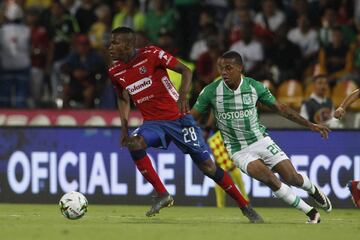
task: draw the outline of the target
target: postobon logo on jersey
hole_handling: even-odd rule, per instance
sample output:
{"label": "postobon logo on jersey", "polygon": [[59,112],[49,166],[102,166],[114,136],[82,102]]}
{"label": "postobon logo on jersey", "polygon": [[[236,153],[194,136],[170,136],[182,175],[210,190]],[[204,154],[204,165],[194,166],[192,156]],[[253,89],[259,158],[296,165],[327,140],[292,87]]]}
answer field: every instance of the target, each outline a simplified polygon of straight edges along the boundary
{"label": "postobon logo on jersey", "polygon": [[149,78],[144,78],[126,87],[127,91],[132,95],[136,94],[136,93],[140,92],[149,87],[152,85],[152,80]]}
{"label": "postobon logo on jersey", "polygon": [[230,120],[233,119],[238,119],[246,117],[249,117],[253,115],[255,110],[253,109],[245,109],[247,110],[232,111],[230,112],[220,113],[216,114],[218,115],[218,119]]}

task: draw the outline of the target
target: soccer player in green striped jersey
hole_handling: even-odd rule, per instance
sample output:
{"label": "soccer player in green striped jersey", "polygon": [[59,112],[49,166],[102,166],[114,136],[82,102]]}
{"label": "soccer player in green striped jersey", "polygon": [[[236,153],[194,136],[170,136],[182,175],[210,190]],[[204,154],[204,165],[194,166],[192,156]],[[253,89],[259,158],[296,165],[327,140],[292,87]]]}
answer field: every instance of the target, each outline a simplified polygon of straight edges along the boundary
{"label": "soccer player in green striped jersey", "polygon": [[274,141],[266,134],[265,127],[261,125],[258,119],[256,104],[259,102],[268,106],[282,116],[301,125],[305,126],[320,133],[322,137],[326,139],[330,130],[325,126],[314,124],[303,118],[295,111],[288,107],[288,106],[277,101],[270,91],[259,82],[242,74],[243,68],[243,62],[241,57],[237,52],[232,51],[224,53],[218,62],[219,68],[222,78],[206,86],[200,94],[191,112],[195,119],[199,118],[210,109],[212,109],[216,118],[217,126],[221,132],[226,147],[232,159],[239,168],[245,173],[270,187],[276,197],[281,199],[290,205],[304,212],[308,217],[307,223],[311,223],[315,224],[320,222],[320,215],[317,210],[309,205],[293,193],[290,187],[280,181],[273,172],[278,173],[285,182],[290,185],[301,188],[309,193],[314,199],[317,204],[326,211],[330,212],[332,208],[330,200],[321,192],[319,188],[312,183],[306,175],[297,173],[290,160]]}

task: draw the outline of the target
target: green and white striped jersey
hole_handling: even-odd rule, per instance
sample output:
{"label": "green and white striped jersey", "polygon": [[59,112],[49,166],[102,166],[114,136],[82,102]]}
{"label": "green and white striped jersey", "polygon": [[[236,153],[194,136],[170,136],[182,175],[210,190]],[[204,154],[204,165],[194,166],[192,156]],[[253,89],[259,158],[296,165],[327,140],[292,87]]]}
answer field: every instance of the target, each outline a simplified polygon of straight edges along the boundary
{"label": "green and white striped jersey", "polygon": [[251,144],[263,138],[266,134],[265,132],[266,128],[260,124],[257,113],[256,102],[259,101],[266,105],[270,105],[275,102],[275,98],[263,84],[251,78],[246,77],[242,77],[241,83],[236,90],[232,90],[226,85],[222,79],[217,80],[205,87],[200,94],[194,107],[198,112],[203,113],[207,112],[212,107],[216,119],[217,125],[222,135],[226,147],[231,157],[235,153],[245,148]]}

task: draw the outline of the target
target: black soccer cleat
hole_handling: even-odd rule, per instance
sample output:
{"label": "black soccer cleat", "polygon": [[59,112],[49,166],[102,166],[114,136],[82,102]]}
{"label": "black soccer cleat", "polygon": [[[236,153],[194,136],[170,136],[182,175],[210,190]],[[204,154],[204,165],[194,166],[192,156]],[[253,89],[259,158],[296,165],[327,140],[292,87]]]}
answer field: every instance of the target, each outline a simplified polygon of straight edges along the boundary
{"label": "black soccer cleat", "polygon": [[321,221],[319,212],[314,208],[312,208],[306,215],[309,217],[306,223],[309,224],[317,224],[321,222],[319,221]]}
{"label": "black soccer cleat", "polygon": [[241,208],[241,210],[244,216],[248,218],[251,223],[264,223],[264,221],[262,217],[249,205],[244,206],[246,207]]}
{"label": "black soccer cleat", "polygon": [[165,207],[170,207],[174,204],[174,200],[170,194],[167,193],[162,195],[157,195],[153,196],[153,203],[150,209],[146,214],[147,217],[151,217],[154,216],[159,213],[160,209],[164,208]]}
{"label": "black soccer cleat", "polygon": [[332,205],[328,197],[323,193],[321,191],[317,186],[313,186],[315,187],[315,191],[314,194],[309,194],[314,200],[317,205],[327,212],[331,212],[332,208]]}

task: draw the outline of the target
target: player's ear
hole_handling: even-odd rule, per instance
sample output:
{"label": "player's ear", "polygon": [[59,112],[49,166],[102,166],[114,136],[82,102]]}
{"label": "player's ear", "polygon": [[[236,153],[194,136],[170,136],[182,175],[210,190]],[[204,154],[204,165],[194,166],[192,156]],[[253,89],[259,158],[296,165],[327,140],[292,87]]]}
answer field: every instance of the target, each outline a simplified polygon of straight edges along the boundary
{"label": "player's ear", "polygon": [[134,43],[130,41],[128,41],[125,46],[126,48],[126,50],[132,50],[134,47]]}
{"label": "player's ear", "polygon": [[221,58],[218,58],[216,64],[217,69],[220,74],[221,72]]}
{"label": "player's ear", "polygon": [[239,68],[240,73],[243,73],[243,69],[244,69],[243,65],[239,64],[237,64],[238,70]]}

